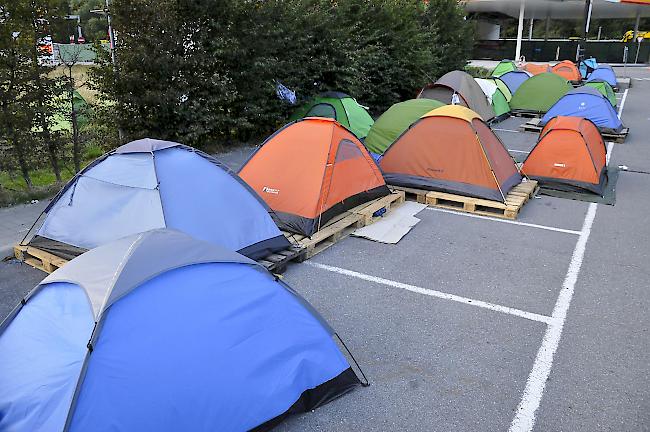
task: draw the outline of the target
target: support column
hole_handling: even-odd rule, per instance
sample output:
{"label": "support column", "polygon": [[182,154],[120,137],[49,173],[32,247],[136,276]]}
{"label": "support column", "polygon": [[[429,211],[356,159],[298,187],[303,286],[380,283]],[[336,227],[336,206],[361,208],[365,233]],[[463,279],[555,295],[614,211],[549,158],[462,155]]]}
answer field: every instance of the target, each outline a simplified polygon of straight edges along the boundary
{"label": "support column", "polygon": [[518,26],[517,39],[516,44],[515,61],[519,60],[521,53],[522,36],[523,32],[524,18],[525,4],[525,0],[521,0],[520,7]]}

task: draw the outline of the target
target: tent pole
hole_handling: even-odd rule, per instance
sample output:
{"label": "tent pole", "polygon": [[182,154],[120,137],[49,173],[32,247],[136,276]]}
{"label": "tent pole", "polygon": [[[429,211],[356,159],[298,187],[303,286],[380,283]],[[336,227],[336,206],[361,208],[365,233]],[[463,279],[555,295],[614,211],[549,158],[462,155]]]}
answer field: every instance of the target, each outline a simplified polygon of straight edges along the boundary
{"label": "tent pole", "polygon": [[524,21],[525,0],[521,0],[520,6],[518,26],[516,46],[515,61],[519,61],[521,54],[522,37]]}
{"label": "tent pole", "polygon": [[531,18],[529,24],[528,41],[532,40],[533,34],[534,20],[535,19]]}

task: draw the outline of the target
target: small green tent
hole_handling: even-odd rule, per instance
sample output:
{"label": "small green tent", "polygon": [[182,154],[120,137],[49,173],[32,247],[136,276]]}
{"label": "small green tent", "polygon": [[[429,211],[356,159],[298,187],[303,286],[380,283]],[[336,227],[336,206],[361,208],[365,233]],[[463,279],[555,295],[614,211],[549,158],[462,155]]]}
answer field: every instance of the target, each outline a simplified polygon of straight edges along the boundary
{"label": "small green tent", "polygon": [[[57,100],[60,111],[54,115],[51,127],[52,131],[67,131],[72,132],[72,125],[70,119],[70,106],[69,93],[66,93]],[[83,127],[88,123],[89,107],[87,101],[74,89],[73,98],[73,105],[77,115],[77,123],[79,127]]]}
{"label": "small green tent", "polygon": [[415,122],[428,112],[445,105],[441,102],[434,99],[421,98],[419,99],[413,99],[398,103],[393,105],[379,117],[370,130],[364,143],[367,149],[371,152],[379,155],[383,154],[390,145],[405,131]]}
{"label": "small green tent", "polygon": [[492,82],[493,81],[504,96],[507,102],[509,103],[512,98],[512,94],[510,90],[506,84],[499,78],[491,78]]}
{"label": "small green tent", "polygon": [[598,81],[591,81],[584,84],[585,86],[589,86],[594,88],[606,97],[612,105],[613,107],[617,107],[617,102],[614,90],[613,89],[610,84],[605,81],[596,80]]}
{"label": "small green tent", "polygon": [[323,117],[336,119],[338,122],[346,127],[361,139],[366,137],[374,121],[365,108],[356,102],[354,98],[342,92],[334,92],[330,91],[321,94],[300,107],[291,117],[290,120],[297,120],[304,117]]}
{"label": "small green tent", "polygon": [[475,78],[475,80],[479,85],[484,93],[487,100],[494,112],[496,120],[501,120],[510,116],[510,108],[505,96],[497,85],[495,79],[487,79]]}
{"label": "small green tent", "polygon": [[545,113],[563,96],[573,88],[567,80],[556,74],[549,72],[545,72],[531,77],[522,83],[514,94],[510,102],[510,107],[513,112],[524,112]]}
{"label": "small green tent", "polygon": [[495,68],[492,72],[492,76],[494,77],[498,77],[504,74],[505,73],[518,69],[516,65],[513,61],[509,60],[502,60]]}

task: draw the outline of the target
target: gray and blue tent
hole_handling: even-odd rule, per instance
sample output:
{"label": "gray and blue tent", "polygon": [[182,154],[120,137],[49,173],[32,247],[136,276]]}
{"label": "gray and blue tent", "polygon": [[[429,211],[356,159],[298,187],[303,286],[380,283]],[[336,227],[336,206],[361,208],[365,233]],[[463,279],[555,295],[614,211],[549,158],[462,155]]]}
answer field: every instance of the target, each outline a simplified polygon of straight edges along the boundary
{"label": "gray and blue tent", "polygon": [[128,235],[158,228],[170,228],[185,232],[196,238],[224,246],[254,259],[291,246],[273,221],[265,203],[245,182],[214,158],[195,149],[174,142],[149,139],[142,139],[122,146],[96,160],[72,179],[52,201],[39,219],[42,223],[28,244],[64,258],[70,259],[90,249]]}
{"label": "gray and blue tent", "polygon": [[529,72],[521,70],[514,70],[516,71],[511,71],[499,76],[499,77],[506,85],[510,91],[510,93],[514,95],[514,94],[521,84],[527,80],[532,76]]}
{"label": "gray and blue tent", "polygon": [[615,73],[611,66],[604,64],[600,64],[597,68],[590,73],[587,81],[595,81],[597,80],[602,81],[606,81],[612,88],[617,89],[617,81]]}
{"label": "gray and blue tent", "polygon": [[328,324],[302,297],[255,262],[239,254],[176,231],[163,229],[133,235],[86,252],[45,278],[19,304],[0,326],[0,431],[18,431],[221,431],[268,430],[290,414],[310,411],[362,384],[339,346],[340,340]]}
{"label": "gray and blue tent", "polygon": [[592,121],[601,131],[617,133],[623,129],[623,125],[618,117],[616,112],[607,98],[595,88],[588,86],[582,86],[569,91],[552,106],[541,119],[540,125],[543,126],[554,117],[559,116],[566,116],[581,117]]}
{"label": "gray and blue tent", "polygon": [[599,65],[598,64],[595,58],[591,57],[593,58],[588,58],[580,61],[579,64],[579,70],[583,79],[586,79],[593,70],[597,69]]}

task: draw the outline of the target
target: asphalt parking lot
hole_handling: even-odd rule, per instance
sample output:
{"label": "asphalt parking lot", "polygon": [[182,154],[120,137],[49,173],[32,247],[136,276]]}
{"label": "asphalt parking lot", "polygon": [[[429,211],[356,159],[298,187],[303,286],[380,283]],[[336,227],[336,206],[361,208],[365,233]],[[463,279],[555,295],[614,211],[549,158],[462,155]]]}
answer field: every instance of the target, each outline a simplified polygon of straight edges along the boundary
{"label": "asphalt parking lot", "polygon": [[[313,412],[291,418],[276,429],[282,431],[322,430],[443,431],[650,431],[650,314],[650,226],[650,123],[650,70],[628,68],[634,87],[618,96],[624,124],[631,129],[626,143],[610,145],[609,166],[625,165],[636,172],[622,172],[618,178],[616,206],[610,206],[542,196],[527,203],[515,222],[428,208],[417,215],[422,221],[395,246],[349,237],[304,263],[291,265],[283,278],[314,305],[344,339],[371,383]],[[45,274],[14,261],[0,263],[0,318],[4,316]],[[524,119],[512,118],[493,126],[513,156],[525,155],[533,146],[538,135],[517,131]],[[224,155],[231,162],[245,155]]]}

